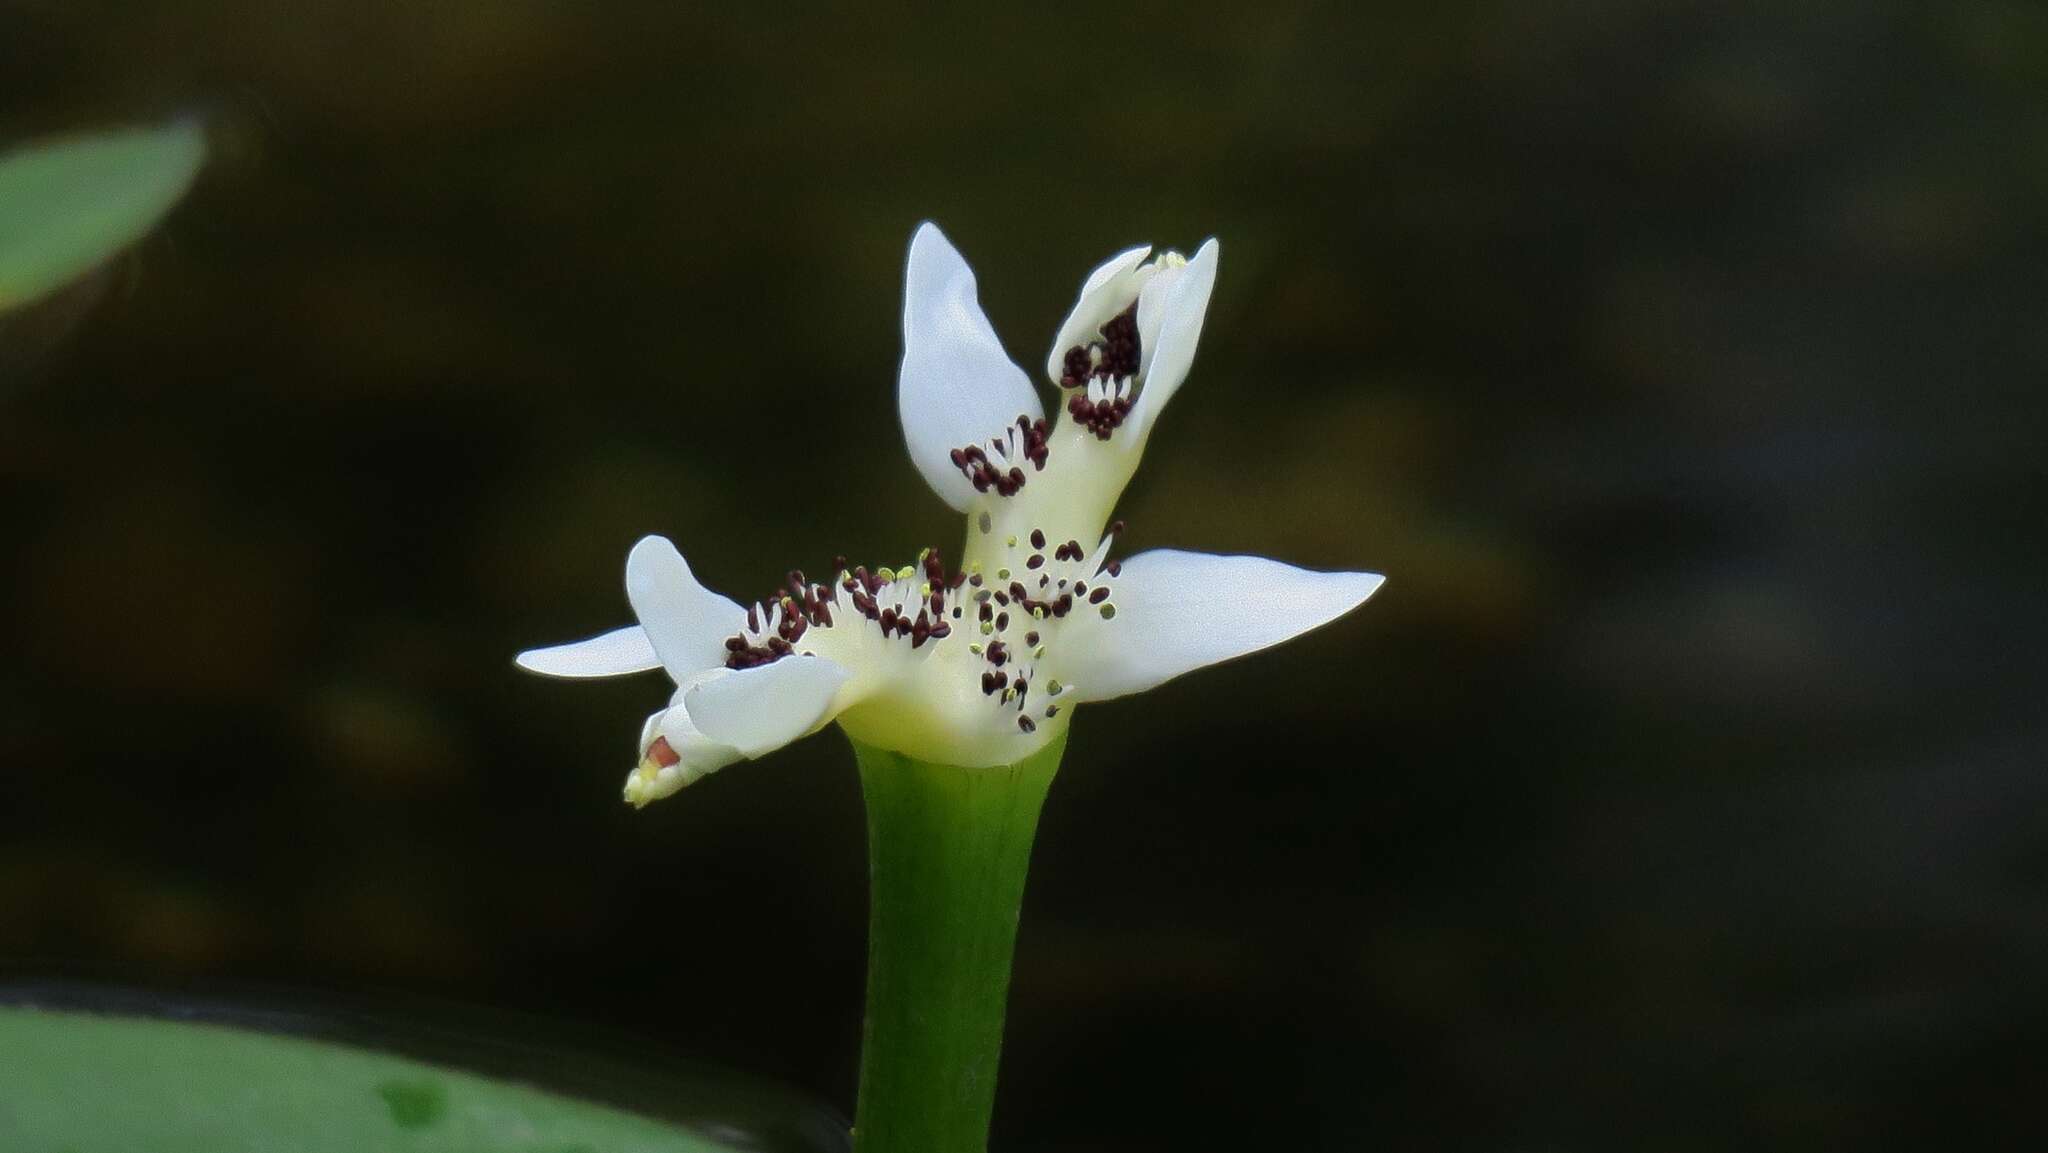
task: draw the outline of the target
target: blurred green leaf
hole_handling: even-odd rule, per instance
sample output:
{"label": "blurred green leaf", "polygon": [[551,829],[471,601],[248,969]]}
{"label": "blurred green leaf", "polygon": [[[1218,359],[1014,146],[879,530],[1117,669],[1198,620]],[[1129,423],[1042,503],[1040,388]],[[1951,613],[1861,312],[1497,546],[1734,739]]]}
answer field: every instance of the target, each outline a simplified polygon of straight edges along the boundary
{"label": "blurred green leaf", "polygon": [[365,1050],[269,1034],[164,1020],[0,1008],[0,1149],[22,1153],[418,1153],[720,1153],[730,1147],[647,1118],[513,1084]]}
{"label": "blurred green leaf", "polygon": [[0,312],[19,306],[68,284],[148,232],[189,188],[205,155],[205,138],[198,122],[182,121],[169,126],[52,138],[0,156]]}

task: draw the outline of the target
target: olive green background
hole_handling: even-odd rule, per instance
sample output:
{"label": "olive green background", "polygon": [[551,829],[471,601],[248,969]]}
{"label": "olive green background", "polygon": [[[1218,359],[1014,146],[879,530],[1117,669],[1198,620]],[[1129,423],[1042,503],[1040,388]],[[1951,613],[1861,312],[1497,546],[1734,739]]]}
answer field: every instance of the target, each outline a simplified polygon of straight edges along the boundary
{"label": "olive green background", "polygon": [[1363,612],[1288,648],[1083,713],[1046,813],[1022,930],[997,1150],[1916,1148],[2037,1138],[2048,1051],[2048,750],[2043,717],[2048,19],[2037,4],[1218,4],[818,8],[625,3],[174,0],[122,3],[0,4],[0,137],[203,114],[216,155],[164,228],[98,277],[0,327],[0,957],[9,972],[191,989],[435,999],[544,1014],[595,1036],[636,1035],[851,1107],[865,923],[861,801],[849,748],[831,732],[635,814],[617,800],[642,716],[666,700],[659,677],[570,686],[515,675],[512,652],[624,622],[620,565],[639,533],[670,534],[714,587],[754,596],[838,553],[895,564],[961,533],[903,456],[893,402],[903,252],[918,220],[937,219],[968,256],[1012,357],[1034,369],[1087,269],[1126,244],[1223,242],[1222,270],[1199,355],[1124,504],[1133,550],[1170,544],[1390,574]]}

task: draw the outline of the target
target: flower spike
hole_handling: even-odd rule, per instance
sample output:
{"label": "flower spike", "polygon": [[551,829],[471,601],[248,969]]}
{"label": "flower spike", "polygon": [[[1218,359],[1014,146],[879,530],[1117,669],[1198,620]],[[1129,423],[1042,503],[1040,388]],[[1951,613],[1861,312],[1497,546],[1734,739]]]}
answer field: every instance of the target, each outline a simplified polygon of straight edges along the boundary
{"label": "flower spike", "polygon": [[1266,648],[1344,615],[1381,586],[1375,573],[1315,573],[1262,558],[1157,550],[1120,562],[1111,557],[1121,524],[1107,522],[1162,409],[1187,378],[1214,284],[1220,249],[1209,239],[1189,259],[1139,246],[1116,255],[1089,274],[1046,364],[1066,398],[1050,423],[1029,378],[1009,360],[978,302],[974,272],[934,224],[918,227],[907,258],[898,403],[911,458],[936,493],[967,516],[966,544],[956,569],[933,547],[899,570],[835,563],[824,581],[792,570],[784,587],[746,607],[702,586],[669,540],[648,536],[627,557],[625,586],[639,625],[518,656],[519,666],[548,675],[591,678],[663,668],[676,687],[668,708],[647,719],[625,794],[640,806],[738,761],[759,756],[835,721],[863,745],[965,769],[1017,764],[1064,737],[1074,705],[1142,691],[1188,671]]}

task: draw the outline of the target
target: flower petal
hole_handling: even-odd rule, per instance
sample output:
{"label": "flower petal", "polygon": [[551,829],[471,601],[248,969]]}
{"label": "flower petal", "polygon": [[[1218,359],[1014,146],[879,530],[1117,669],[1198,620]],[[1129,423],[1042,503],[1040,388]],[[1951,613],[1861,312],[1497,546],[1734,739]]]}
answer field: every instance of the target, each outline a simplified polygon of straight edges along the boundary
{"label": "flower petal", "polygon": [[723,664],[725,639],[740,632],[746,611],[730,599],[702,587],[670,540],[659,536],[647,536],[634,545],[626,564],[627,597],[656,654],[672,678],[680,682],[693,673]]}
{"label": "flower petal", "polygon": [[545,675],[568,678],[592,678],[632,674],[661,667],[661,663],[645,631],[637,625],[618,629],[577,642],[520,652],[514,662],[526,670]]}
{"label": "flower petal", "polygon": [[1114,618],[1084,617],[1059,638],[1059,675],[1073,684],[1078,701],[1102,700],[1148,689],[1185,672],[1266,648],[1334,620],[1363,602],[1384,582],[1380,574],[1309,571],[1257,556],[1223,556],[1175,550],[1154,550],[1125,560],[1113,586]]}
{"label": "flower petal", "polygon": [[685,702],[692,722],[705,738],[736,749],[741,755],[753,759],[813,731],[827,718],[836,693],[849,676],[848,669],[828,659],[814,656],[791,656],[771,663],[707,680],[689,690]]}
{"label": "flower petal", "polygon": [[1163,271],[1148,281],[1140,295],[1137,320],[1140,335],[1142,384],[1130,418],[1143,437],[1171,397],[1181,385],[1190,370],[1215,280],[1220,252],[1217,240],[1208,239],[1183,268]]}
{"label": "flower petal", "polygon": [[732,675],[732,670],[720,667],[693,674],[675,690],[668,708],[650,716],[643,727],[638,754],[645,759],[656,737],[664,739],[685,768],[692,770],[691,780],[741,759],[741,754],[730,746],[705,736],[688,711],[688,701],[691,694],[703,684]]}
{"label": "flower petal", "polygon": [[974,487],[951,462],[951,451],[995,437],[1021,415],[1035,421],[1043,417],[1041,401],[1025,373],[1008,358],[978,302],[974,274],[936,225],[926,222],[919,227],[912,240],[907,263],[903,323],[905,349],[899,372],[899,411],[911,459],[936,493],[956,509],[965,510],[976,496]]}
{"label": "flower petal", "polygon": [[1095,269],[1085,281],[1075,305],[1061,327],[1048,357],[1047,376],[1052,383],[1059,384],[1064,372],[1064,359],[1069,350],[1098,340],[1101,326],[1130,306],[1155,269],[1141,266],[1152,250],[1148,244],[1120,252]]}

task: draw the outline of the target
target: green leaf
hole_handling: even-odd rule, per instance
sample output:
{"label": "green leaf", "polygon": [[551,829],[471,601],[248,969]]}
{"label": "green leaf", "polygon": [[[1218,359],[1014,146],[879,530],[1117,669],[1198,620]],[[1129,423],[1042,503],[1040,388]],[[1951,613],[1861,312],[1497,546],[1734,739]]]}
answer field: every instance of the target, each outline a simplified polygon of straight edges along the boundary
{"label": "green leaf", "polygon": [[200,125],[186,120],[163,127],[52,138],[0,156],[0,312],[19,306],[67,285],[145,235],[186,192],[204,159],[205,141]]}
{"label": "green leaf", "polygon": [[0,1148],[10,1153],[653,1153],[725,1153],[730,1147],[644,1117],[522,1086],[370,1051],[259,1032],[153,1019],[0,1008]]}

